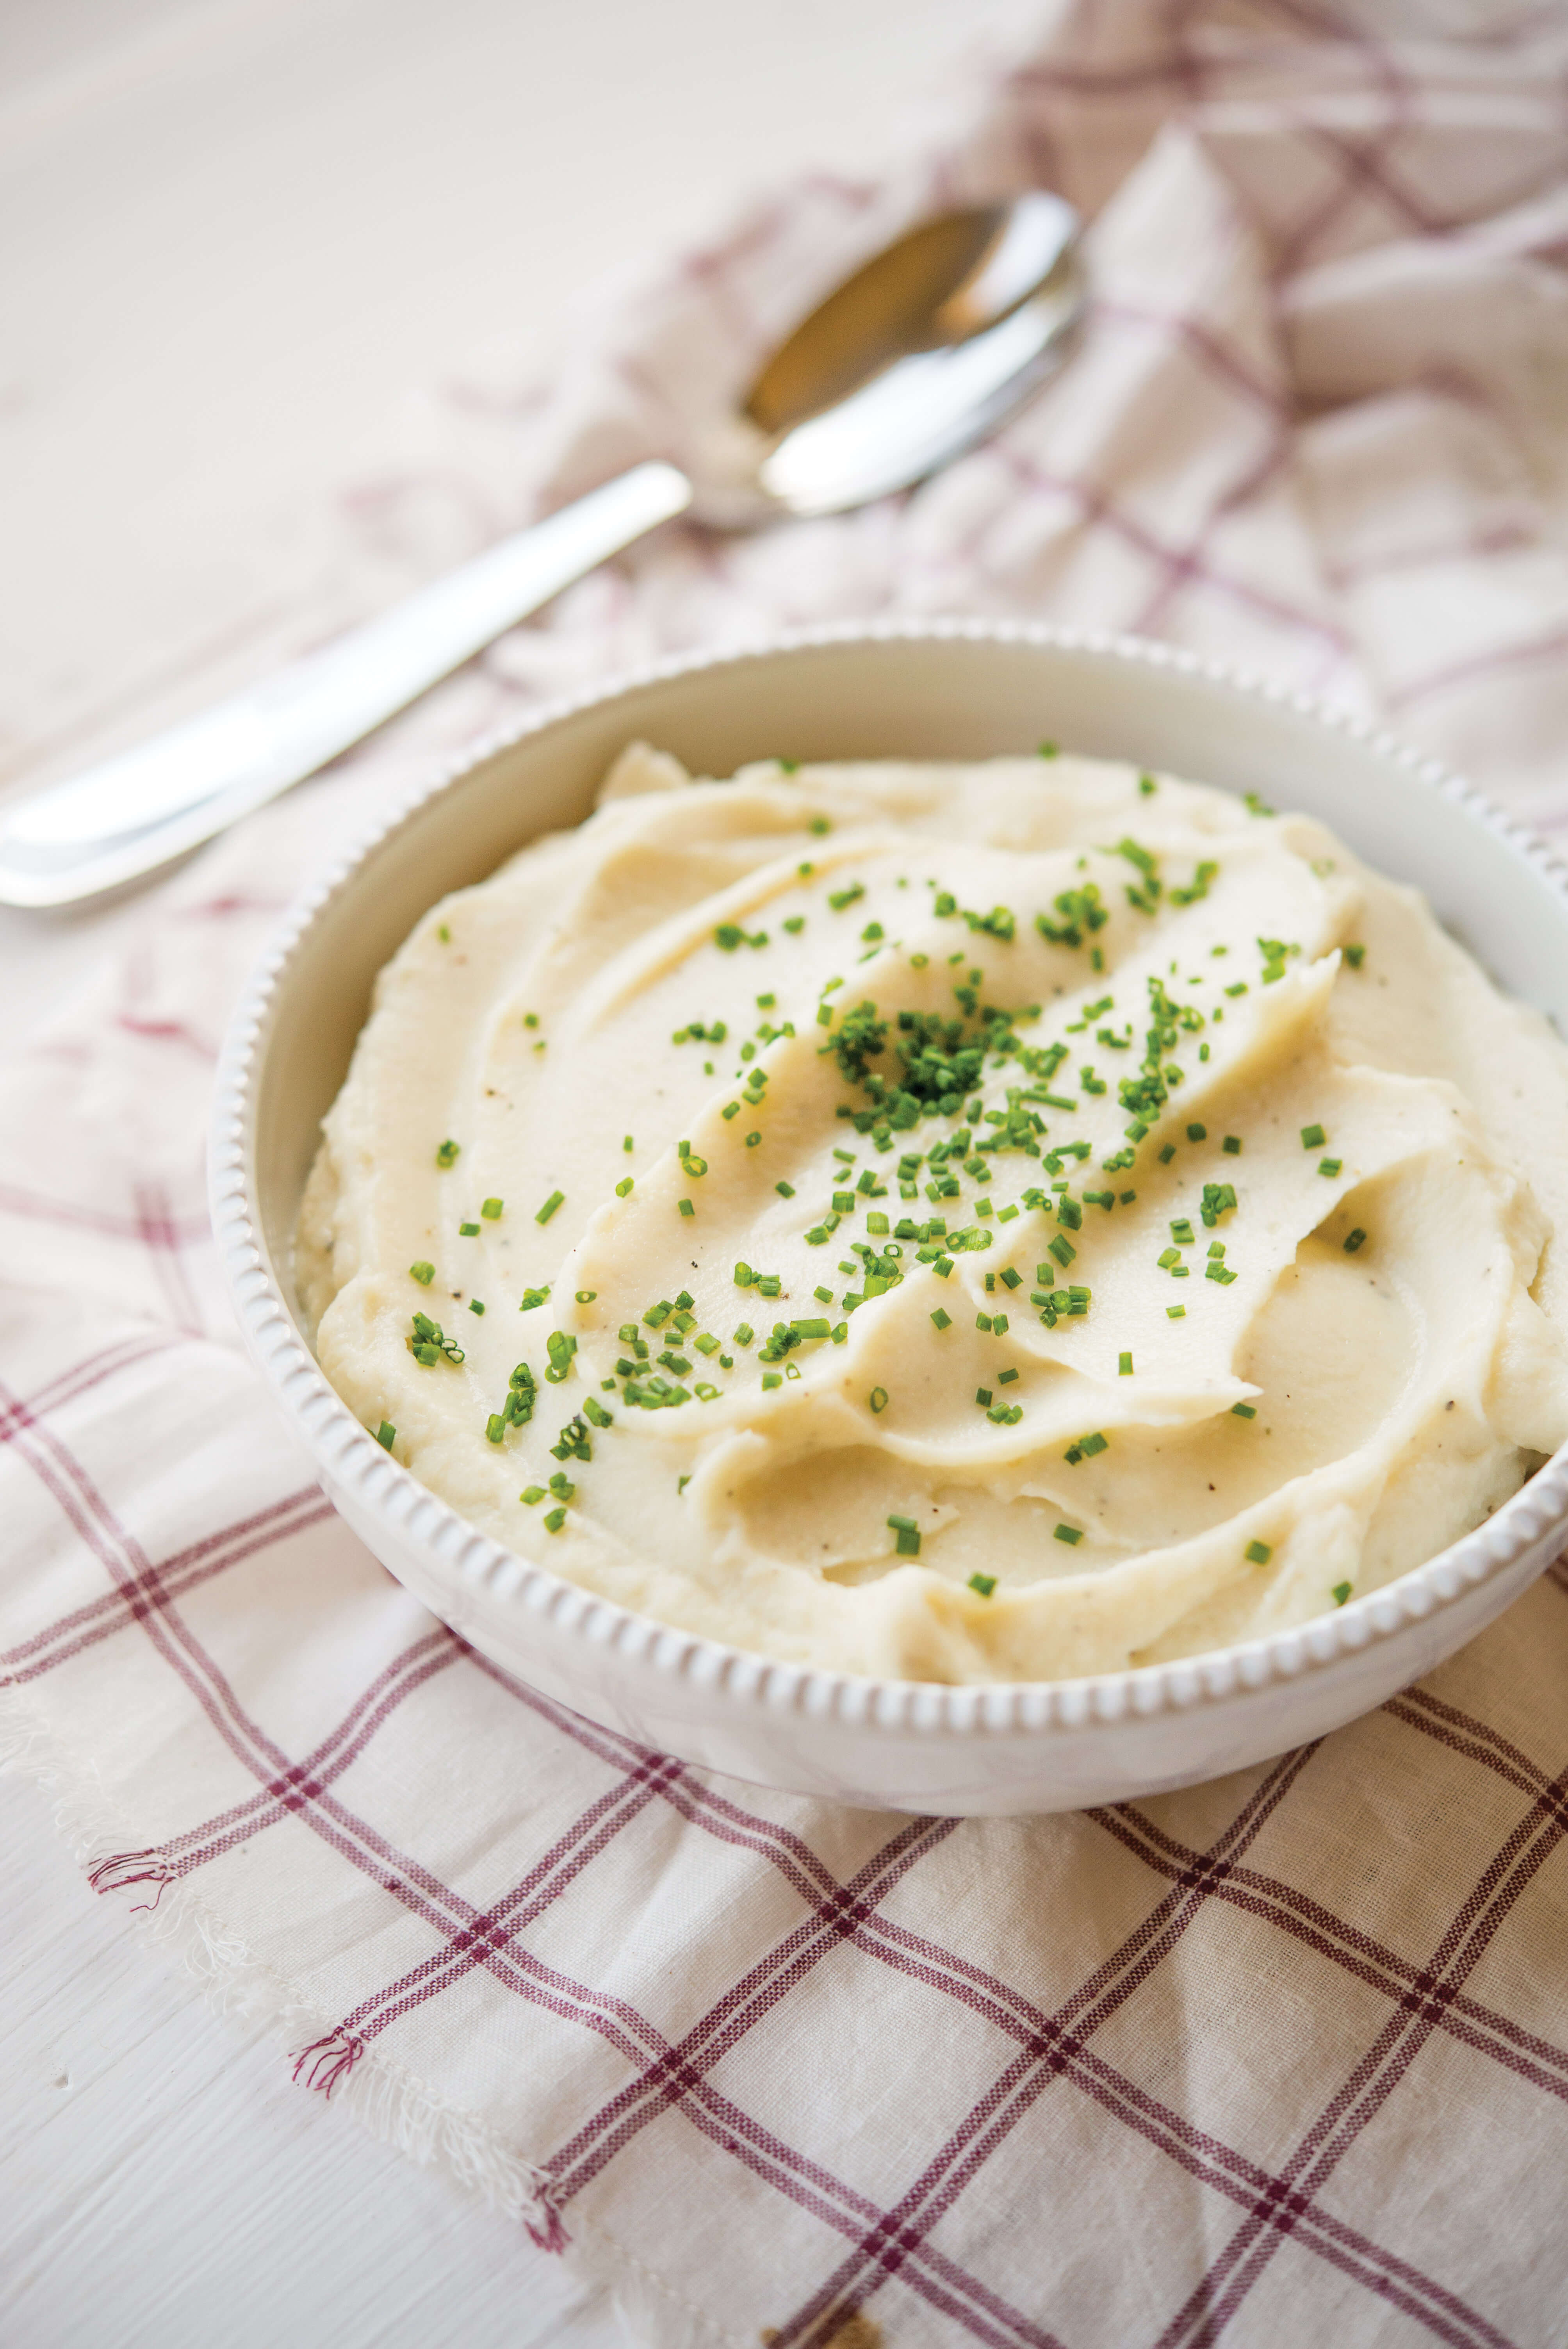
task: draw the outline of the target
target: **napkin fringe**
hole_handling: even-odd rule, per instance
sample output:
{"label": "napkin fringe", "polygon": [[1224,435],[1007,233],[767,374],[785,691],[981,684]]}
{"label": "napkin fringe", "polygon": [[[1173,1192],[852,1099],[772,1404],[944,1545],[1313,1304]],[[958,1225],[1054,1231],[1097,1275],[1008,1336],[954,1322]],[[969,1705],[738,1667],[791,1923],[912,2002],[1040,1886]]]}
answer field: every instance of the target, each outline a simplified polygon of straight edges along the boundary
{"label": "napkin fringe", "polygon": [[541,2249],[562,2253],[571,2240],[550,2198],[552,2182],[543,2170],[513,2153],[469,2114],[442,2104],[417,2079],[366,2054],[365,2044],[290,1994],[287,1985],[235,1937],[223,1931],[157,1847],[130,1848],[127,1820],[93,1771],[81,1769],[43,1714],[15,1688],[0,1687],[0,1772],[26,1774],[52,1800],[56,1827],[85,1868],[89,1885],[100,1895],[155,1885],[153,1897],[130,1902],[125,1911],[130,1930],[192,1979],[216,2011],[260,2020],[285,2037],[296,2081],[350,2108],[358,2123],[380,2140],[519,2220]]}

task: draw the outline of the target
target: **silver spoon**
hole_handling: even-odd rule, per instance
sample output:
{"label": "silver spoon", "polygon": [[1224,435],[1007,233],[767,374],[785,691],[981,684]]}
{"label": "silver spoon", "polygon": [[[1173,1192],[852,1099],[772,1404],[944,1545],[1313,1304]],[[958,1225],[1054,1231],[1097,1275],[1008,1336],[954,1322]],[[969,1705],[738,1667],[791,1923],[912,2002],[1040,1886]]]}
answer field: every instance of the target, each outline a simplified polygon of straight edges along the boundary
{"label": "silver spoon", "polygon": [[829,296],[783,344],[757,377],[739,415],[687,473],[663,460],[645,461],[305,657],[144,744],[0,812],[0,903],[33,908],[65,905],[126,885],[185,853],[315,771],[586,573],[654,528],[684,512],[723,531],[846,511],[924,479],[990,433],[1063,361],[1083,302],[1076,212],[1060,198],[1034,192],[1011,203],[943,214],[897,241]]}

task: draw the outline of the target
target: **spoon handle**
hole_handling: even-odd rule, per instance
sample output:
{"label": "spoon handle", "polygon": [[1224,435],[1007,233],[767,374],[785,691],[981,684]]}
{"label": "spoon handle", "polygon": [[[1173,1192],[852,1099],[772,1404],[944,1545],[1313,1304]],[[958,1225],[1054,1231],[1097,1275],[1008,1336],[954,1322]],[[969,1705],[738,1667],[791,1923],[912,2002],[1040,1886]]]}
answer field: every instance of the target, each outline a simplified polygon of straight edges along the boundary
{"label": "spoon handle", "polygon": [[313,773],[597,564],[690,505],[693,485],[673,465],[651,460],[638,465],[273,675],[129,752],[15,805],[0,817],[0,903],[36,908],[70,904],[134,880],[200,843]]}

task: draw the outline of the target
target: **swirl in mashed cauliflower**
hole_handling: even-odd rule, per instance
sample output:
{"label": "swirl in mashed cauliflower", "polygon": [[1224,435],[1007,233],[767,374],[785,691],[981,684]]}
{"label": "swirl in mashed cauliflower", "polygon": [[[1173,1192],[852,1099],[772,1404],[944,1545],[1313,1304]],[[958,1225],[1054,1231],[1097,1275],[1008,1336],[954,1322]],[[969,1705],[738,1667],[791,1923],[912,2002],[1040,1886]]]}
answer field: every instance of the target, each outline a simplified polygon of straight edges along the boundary
{"label": "swirl in mashed cauliflower", "polygon": [[1551,1236],[1568,1210],[1568,1055],[1540,1016],[1500,996],[1415,894],[1373,874],[1317,823],[1166,776],[1080,758],[748,767],[730,781],[693,781],[674,759],[636,745],[616,762],[593,816],[432,909],[387,968],[325,1133],[300,1220],[297,1278],[326,1376],[399,1461],[486,1533],[624,1607],[748,1650],[852,1672],[957,1682],[1068,1677],[1197,1652],[1304,1620],[1387,1582],[1485,1519],[1568,1434],[1568,1278]]}

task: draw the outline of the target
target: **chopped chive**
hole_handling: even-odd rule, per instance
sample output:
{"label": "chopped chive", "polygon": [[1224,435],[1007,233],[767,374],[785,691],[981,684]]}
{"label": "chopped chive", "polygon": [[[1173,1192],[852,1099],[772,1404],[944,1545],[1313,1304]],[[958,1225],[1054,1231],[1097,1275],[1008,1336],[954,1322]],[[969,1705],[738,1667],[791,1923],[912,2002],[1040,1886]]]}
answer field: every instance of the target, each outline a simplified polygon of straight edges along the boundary
{"label": "chopped chive", "polygon": [[887,1407],[889,1397],[886,1390],[879,1385],[872,1388],[868,1398],[869,1404],[873,1414],[880,1414]]}
{"label": "chopped chive", "polygon": [[629,1176],[619,1181],[614,1187],[617,1197],[624,1198],[630,1195],[634,1187],[634,1178]]}
{"label": "chopped chive", "polygon": [[459,1224],[459,1236],[466,1237],[479,1236],[480,1229],[480,1225],[477,1222],[465,1222]]}
{"label": "chopped chive", "polygon": [[556,1190],[547,1199],[536,1213],[535,1221],[542,1226],[547,1224],[564,1201],[564,1194]]}
{"label": "chopped chive", "polygon": [[790,1198],[796,1195],[794,1187],[785,1181],[779,1181],[774,1186],[777,1194],[786,1198]]}
{"label": "chopped chive", "polygon": [[1133,1357],[1131,1351],[1121,1351],[1119,1357],[1119,1375],[1133,1375]]}
{"label": "chopped chive", "polygon": [[994,1399],[993,1393],[991,1390],[981,1387],[976,1390],[975,1398],[976,1405],[984,1408],[990,1406]]}
{"label": "chopped chive", "polygon": [[999,1374],[997,1382],[999,1386],[1016,1381],[1020,1374],[1016,1368],[1008,1368]]}
{"label": "chopped chive", "polygon": [[1336,1158],[1325,1157],[1320,1163],[1317,1170],[1320,1175],[1331,1178],[1336,1177],[1342,1170],[1342,1161]]}
{"label": "chopped chive", "polygon": [[1158,1154],[1161,1164],[1169,1164],[1173,1158],[1175,1154],[1175,1145],[1167,1143],[1161,1149]]}
{"label": "chopped chive", "polygon": [[1256,1408],[1243,1402],[1232,1406],[1232,1414],[1248,1420],[1255,1419],[1256,1415]]}
{"label": "chopped chive", "polygon": [[551,1286],[547,1284],[541,1287],[525,1288],[519,1309],[524,1311],[536,1309],[548,1301],[551,1294]]}
{"label": "chopped chive", "polygon": [[1084,1537],[1081,1529],[1072,1527],[1063,1523],[1058,1523],[1054,1529],[1054,1538],[1071,1546],[1076,1546]]}
{"label": "chopped chive", "polygon": [[482,1317],[486,1309],[484,1304],[476,1299],[469,1299],[469,1308],[470,1312]]}
{"label": "chopped chive", "polygon": [[455,1141],[448,1139],[439,1145],[436,1154],[436,1164],[441,1168],[450,1168],[456,1162],[460,1153],[459,1146]]}
{"label": "chopped chive", "polygon": [[952,1326],[952,1317],[948,1315],[944,1309],[938,1307],[929,1315],[931,1319],[939,1331],[944,1330]]}
{"label": "chopped chive", "polygon": [[775,1371],[763,1371],[761,1383],[765,1391],[779,1388],[782,1383],[782,1374]]}
{"label": "chopped chive", "polygon": [[1353,1584],[1348,1581],[1343,1581],[1334,1587],[1331,1593],[1336,1607],[1344,1606],[1352,1595]]}
{"label": "chopped chive", "polygon": [[695,1207],[693,1202],[688,1198],[683,1198],[677,1202],[678,1211],[684,1217],[695,1217]]}
{"label": "chopped chive", "polygon": [[567,1513],[565,1506],[561,1505],[548,1512],[542,1521],[546,1530],[552,1534],[559,1532],[563,1526]]}
{"label": "chopped chive", "polygon": [[503,1202],[499,1198],[488,1198],[481,1205],[480,1215],[484,1219],[493,1221],[500,1219],[503,1212]]}
{"label": "chopped chive", "polygon": [[520,1495],[520,1499],[523,1504],[531,1506],[535,1506],[546,1496],[546,1489],[543,1485],[533,1485],[524,1489]]}
{"label": "chopped chive", "polygon": [[976,1572],[969,1578],[967,1587],[983,1599],[991,1599],[996,1587],[996,1578]]}
{"label": "chopped chive", "polygon": [[896,1534],[896,1555],[918,1557],[921,1549],[921,1533],[913,1519],[896,1515],[890,1515],[885,1522]]}
{"label": "chopped chive", "polygon": [[1350,944],[1344,947],[1343,951],[1344,959],[1350,968],[1357,970],[1361,968],[1366,952],[1365,944]]}
{"label": "chopped chive", "polygon": [[1174,1319],[1185,1317],[1186,1308],[1181,1304],[1166,1308],[1167,1318]]}
{"label": "chopped chive", "polygon": [[985,1332],[990,1332],[993,1327],[991,1316],[983,1312],[978,1312],[975,1317],[975,1325],[976,1329]]}
{"label": "chopped chive", "polygon": [[1326,1142],[1326,1131],[1320,1123],[1314,1123],[1301,1129],[1301,1139],[1303,1146],[1307,1149],[1321,1148]]}
{"label": "chopped chive", "polygon": [[1058,747],[1056,741],[1048,740],[1040,742],[1037,747],[1037,755],[1044,759],[1055,759],[1058,754]]}
{"label": "chopped chive", "polygon": [[435,1268],[429,1261],[420,1260],[410,1265],[409,1269],[410,1277],[424,1287],[429,1287],[434,1278]]}
{"label": "chopped chive", "polygon": [[575,1301],[579,1304],[584,1304],[595,1301],[598,1293],[593,1290],[580,1290],[575,1293]]}
{"label": "chopped chive", "polygon": [[376,1432],[376,1441],[387,1452],[391,1451],[396,1438],[397,1429],[391,1423],[382,1420]]}
{"label": "chopped chive", "polygon": [[1355,1253],[1363,1246],[1367,1236],[1365,1230],[1357,1226],[1348,1234],[1343,1244],[1344,1251],[1347,1253]]}
{"label": "chopped chive", "polygon": [[1226,1135],[1223,1140],[1222,1145],[1222,1152],[1227,1154],[1242,1154],[1243,1143],[1241,1139],[1233,1135]]}
{"label": "chopped chive", "polygon": [[1272,1547],[1258,1540],[1253,1540],[1247,1546],[1244,1555],[1248,1562],[1260,1566],[1268,1563],[1272,1556]]}
{"label": "chopped chive", "polygon": [[1006,1286],[1011,1289],[1016,1289],[1022,1285],[1022,1277],[1013,1267],[1003,1268],[1000,1277]]}

